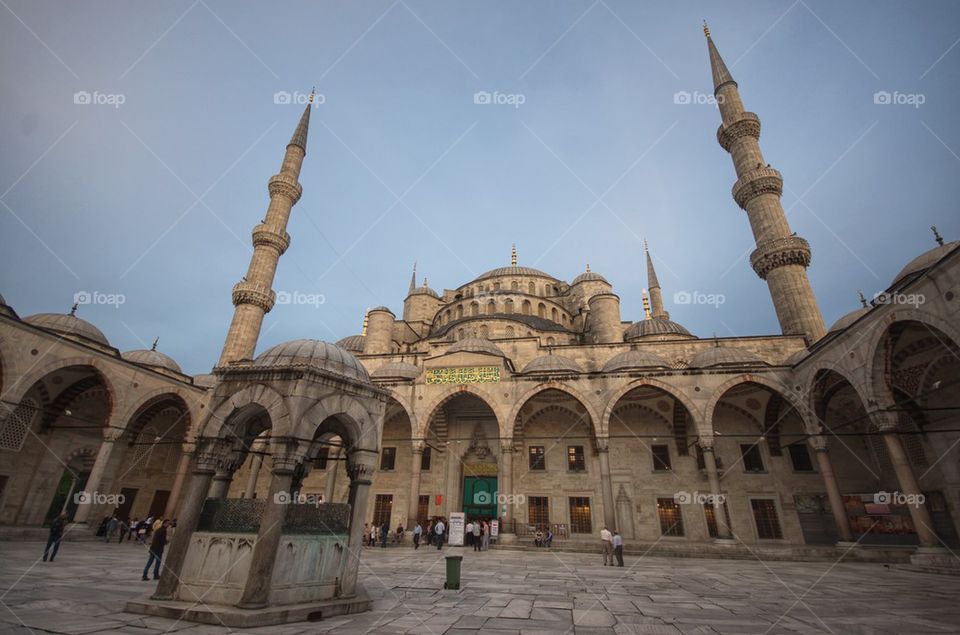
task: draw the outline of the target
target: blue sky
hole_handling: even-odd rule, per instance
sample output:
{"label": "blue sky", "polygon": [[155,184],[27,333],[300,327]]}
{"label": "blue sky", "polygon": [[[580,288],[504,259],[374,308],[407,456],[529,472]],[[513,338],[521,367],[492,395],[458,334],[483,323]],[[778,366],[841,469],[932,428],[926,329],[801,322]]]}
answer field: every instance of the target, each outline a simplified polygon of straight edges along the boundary
{"label": "blue sky", "polygon": [[[761,116],[765,159],[784,174],[789,223],[814,249],[809,273],[827,324],[857,306],[856,291],[878,293],[910,258],[933,246],[931,223],[949,240],[960,236],[960,124],[955,115],[960,86],[960,6],[955,2],[724,2],[646,3],[611,0],[495,2],[404,1],[336,2],[35,2],[4,0],[0,13],[0,78],[5,104],[0,136],[0,292],[19,314],[68,311],[77,292],[123,295],[123,305],[85,304],[77,314],[95,323],[121,351],[148,346],[153,338],[189,372],[207,372],[217,359],[231,316],[230,288],[245,272],[251,250],[249,232],[267,210],[266,180],[275,173],[302,107],[275,103],[275,93],[318,90],[324,101],[314,110],[300,202],[290,218],[291,247],[280,263],[275,290],[322,296],[323,304],[280,305],[267,317],[258,350],[287,339],[309,337],[333,341],[359,331],[364,308],[384,304],[400,314],[413,260],[435,289],[456,287],[488,269],[509,264],[511,242],[517,242],[520,262],[569,281],[589,264],[615,284],[625,320],[641,318],[640,290],[646,285],[641,239],[649,240],[671,315],[700,337],[778,333],[779,329],[766,286],[748,267],[752,240],[747,218],[729,196],[735,177],[730,158],[716,143],[717,109],[702,102],[712,89],[701,20],[705,18],[740,88],[746,108]],[[672,304],[677,291],[724,295],[720,306]],[[477,91],[496,92],[522,104],[475,104]],[[75,94],[84,91],[103,103],[75,104]],[[878,90],[907,103],[875,104]],[[684,90],[694,103],[677,104],[674,95]]]}

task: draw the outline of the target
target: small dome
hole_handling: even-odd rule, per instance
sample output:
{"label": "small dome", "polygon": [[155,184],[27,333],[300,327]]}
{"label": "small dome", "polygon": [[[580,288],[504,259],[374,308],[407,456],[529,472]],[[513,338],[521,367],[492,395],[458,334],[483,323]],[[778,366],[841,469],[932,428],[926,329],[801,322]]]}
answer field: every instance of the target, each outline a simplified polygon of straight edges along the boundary
{"label": "small dome", "polygon": [[413,289],[408,295],[408,297],[416,295],[428,295],[434,298],[441,299],[438,293],[432,289],[426,286],[420,286]]}
{"label": "small dome", "polygon": [[612,372],[640,368],[670,368],[670,363],[659,356],[651,352],[635,350],[630,350],[619,354],[615,356],[606,363],[603,368],[603,372]]}
{"label": "small dome", "polygon": [[336,345],[350,352],[363,354],[364,348],[365,336],[361,335],[354,335],[343,338],[335,343]]}
{"label": "small dome", "polygon": [[544,355],[534,359],[523,368],[522,373],[538,374],[549,373],[581,373],[584,371],[578,363],[566,357],[555,355]]}
{"label": "small dome", "polygon": [[147,366],[166,369],[182,374],[181,368],[176,361],[167,355],[155,350],[139,349],[125,352],[121,354],[122,358],[131,362]]}
{"label": "small dome", "polygon": [[26,317],[24,321],[35,326],[68,336],[77,337],[95,342],[109,347],[109,342],[102,332],[90,323],[71,314],[43,313]]}
{"label": "small dome", "polygon": [[627,329],[625,337],[628,341],[649,336],[664,335],[673,335],[689,337],[694,337],[690,332],[681,325],[667,318],[661,317],[654,317],[636,322]]}
{"label": "small dome", "polygon": [[504,357],[504,353],[488,339],[476,337],[469,337],[454,343],[447,349],[446,353],[463,352],[468,352],[481,353]]}
{"label": "small dome", "polygon": [[416,365],[404,362],[393,362],[383,365],[372,373],[373,378],[388,379],[403,379],[412,380],[417,378],[420,374],[420,370]]}
{"label": "small dome", "polygon": [[535,268],[516,266],[510,266],[506,267],[502,267],[491,270],[484,273],[474,280],[477,281],[489,278],[501,276],[534,276],[543,277],[555,280],[557,279]]}
{"label": "small dome", "polygon": [[910,261],[897,275],[891,284],[892,287],[897,285],[911,275],[922,273],[960,245],[960,241],[954,241],[936,247],[924,253]]}
{"label": "small dome", "polygon": [[797,364],[804,359],[809,356],[810,352],[806,349],[802,349],[792,354],[785,360],[784,365],[789,366],[793,366]]}
{"label": "small dome", "polygon": [[334,373],[352,379],[368,382],[370,377],[359,361],[347,351],[333,344],[317,340],[301,339],[281,343],[260,354],[254,361],[254,367],[286,366],[309,367]]}
{"label": "small dome", "polygon": [[862,307],[844,315],[840,318],[829,328],[828,333],[830,333],[844,330],[855,322],[861,317],[870,311],[872,307]]}
{"label": "small dome", "polygon": [[603,276],[598,273],[589,271],[577,275],[572,282],[570,286],[574,286],[583,282],[594,281],[601,282],[608,285],[610,284]]}
{"label": "small dome", "polygon": [[368,313],[380,311],[389,313],[394,316],[394,314],[388,307],[384,306],[378,306],[371,309],[369,309]]}
{"label": "small dome", "polygon": [[762,360],[753,354],[743,349],[721,346],[713,346],[702,351],[694,356],[689,363],[689,367],[696,368],[705,368],[727,366],[750,365],[762,364]]}

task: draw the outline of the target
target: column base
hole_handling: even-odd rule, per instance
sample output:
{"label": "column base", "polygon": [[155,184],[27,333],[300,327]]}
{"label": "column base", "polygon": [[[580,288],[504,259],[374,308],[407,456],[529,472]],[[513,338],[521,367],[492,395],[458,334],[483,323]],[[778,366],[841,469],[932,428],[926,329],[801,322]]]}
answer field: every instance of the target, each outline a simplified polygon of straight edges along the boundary
{"label": "column base", "polygon": [[735,546],[739,544],[737,540],[730,538],[713,538],[713,544],[724,546]]}

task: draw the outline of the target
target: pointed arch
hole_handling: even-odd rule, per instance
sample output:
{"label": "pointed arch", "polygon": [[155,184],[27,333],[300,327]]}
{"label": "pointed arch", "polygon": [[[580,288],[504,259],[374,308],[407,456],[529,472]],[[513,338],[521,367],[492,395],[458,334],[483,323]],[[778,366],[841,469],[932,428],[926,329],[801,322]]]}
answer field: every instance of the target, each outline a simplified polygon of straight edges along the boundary
{"label": "pointed arch", "polygon": [[581,393],[567,384],[563,384],[552,382],[543,382],[530,389],[518,398],[503,423],[507,428],[501,427],[501,436],[508,438],[513,438],[514,425],[519,413],[528,402],[542,392],[553,390],[565,393],[583,406],[590,419],[590,428],[595,436],[601,436],[600,419],[598,412],[593,403]]}
{"label": "pointed arch", "polygon": [[713,431],[713,416],[718,403],[730,389],[742,384],[755,384],[766,388],[780,395],[797,413],[803,423],[806,430],[811,433],[815,432],[806,403],[781,383],[760,375],[746,373],[727,380],[713,391],[703,413],[704,417],[704,426],[706,430]]}
{"label": "pointed arch", "polygon": [[609,396],[604,411],[602,421],[602,436],[609,435],[610,420],[617,405],[622,398],[635,389],[647,386],[658,389],[670,396],[683,405],[696,430],[701,430],[701,413],[694,403],[684,392],[657,379],[648,377],[644,377],[630,382],[618,389]]}
{"label": "pointed arch", "polygon": [[428,414],[418,424],[415,436],[419,438],[425,438],[430,424],[438,410],[446,403],[459,396],[466,394],[471,395],[483,401],[493,414],[497,422],[498,430],[503,430],[502,418],[495,405],[497,401],[490,395],[483,390],[472,385],[449,386],[439,393],[422,411]]}

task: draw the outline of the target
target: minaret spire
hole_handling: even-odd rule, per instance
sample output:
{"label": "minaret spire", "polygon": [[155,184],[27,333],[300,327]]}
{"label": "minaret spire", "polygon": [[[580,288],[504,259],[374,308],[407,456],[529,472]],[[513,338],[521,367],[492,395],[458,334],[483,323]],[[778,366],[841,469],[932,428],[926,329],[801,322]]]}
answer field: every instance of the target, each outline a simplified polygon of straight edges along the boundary
{"label": "minaret spire", "polygon": [[413,265],[413,269],[412,276],[410,282],[408,291],[408,295],[415,290],[417,285],[416,280],[416,260]]}
{"label": "minaret spire", "polygon": [[710,35],[709,29],[705,28],[715,94],[722,120],[717,136],[718,142],[732,157],[737,177],[732,193],[735,201],[747,214],[757,247],[751,255],[751,266],[760,278],[766,280],[782,331],[786,335],[802,335],[809,346],[826,334],[823,319],[806,272],[811,259],[810,245],[791,230],[780,200],[783,188],[782,175],[765,162],[759,145],[760,121],[756,114],[744,110],[737,85],[723,61]]}
{"label": "minaret spire", "polygon": [[302,196],[302,188],[298,180],[306,150],[310,111],[313,98],[313,92],[290,142],[287,146],[279,173],[271,177],[268,182],[270,201],[265,217],[261,223],[255,226],[252,233],[253,251],[246,275],[233,287],[232,298],[235,310],[218,365],[224,366],[234,361],[253,358],[264,316],[272,309],[276,299],[272,286],[280,256],[289,248],[290,237],[286,230],[292,208]]}
{"label": "minaret spire", "polygon": [[515,243],[512,245],[511,260],[511,266],[517,267],[517,251]]}
{"label": "minaret spire", "polygon": [[652,309],[652,317],[669,319],[669,314],[664,308],[661,289],[646,240],[644,240],[644,248],[646,257],[647,273],[647,281]]}

